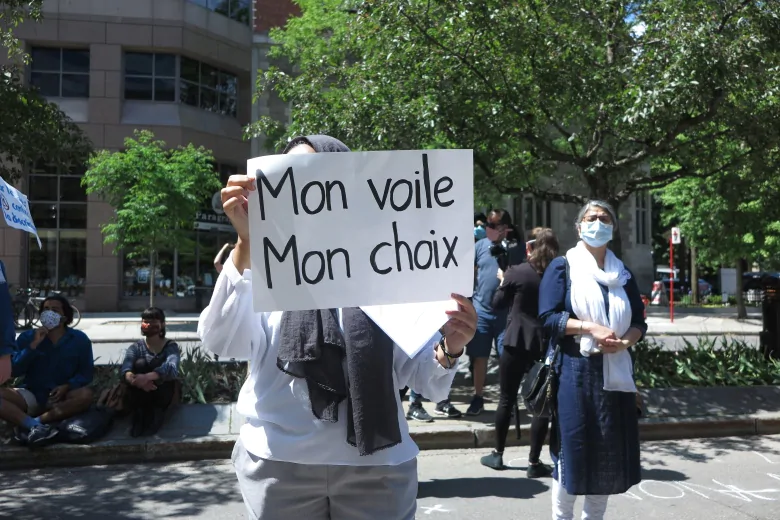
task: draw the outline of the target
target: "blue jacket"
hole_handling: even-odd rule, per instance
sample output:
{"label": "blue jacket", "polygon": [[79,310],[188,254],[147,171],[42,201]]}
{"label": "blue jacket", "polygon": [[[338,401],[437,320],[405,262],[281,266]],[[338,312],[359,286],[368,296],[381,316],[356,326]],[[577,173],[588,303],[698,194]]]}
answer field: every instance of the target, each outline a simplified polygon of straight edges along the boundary
{"label": "blue jacket", "polygon": [[16,349],[15,330],[15,319],[11,297],[7,281],[5,267],[2,261],[0,261],[0,353],[0,357],[10,354],[13,354]]}
{"label": "blue jacket", "polygon": [[29,348],[36,331],[24,331],[18,338],[18,349],[13,359],[13,377],[25,376],[22,387],[32,392],[40,406],[46,405],[51,390],[61,385],[68,384],[71,390],[87,386],[93,381],[94,361],[91,341],[83,332],[69,328],[55,346],[48,337],[44,338],[35,350]]}

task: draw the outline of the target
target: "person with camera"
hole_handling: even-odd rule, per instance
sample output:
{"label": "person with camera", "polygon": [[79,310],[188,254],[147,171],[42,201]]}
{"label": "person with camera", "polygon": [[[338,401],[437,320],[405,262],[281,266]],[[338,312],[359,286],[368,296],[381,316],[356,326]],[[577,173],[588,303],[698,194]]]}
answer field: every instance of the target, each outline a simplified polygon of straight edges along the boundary
{"label": "person with camera", "polygon": [[476,334],[467,347],[467,351],[473,366],[474,395],[465,415],[477,416],[484,411],[483,393],[489,359],[494,343],[500,357],[503,348],[503,338],[506,325],[507,309],[494,309],[492,304],[493,296],[500,285],[496,275],[499,269],[506,271],[510,266],[522,263],[525,256],[525,250],[518,241],[520,235],[512,225],[510,214],[503,209],[494,209],[488,213],[486,224],[486,238],[475,243],[475,287],[473,299],[478,319]]}
{"label": "person with camera", "polygon": [[[558,256],[559,247],[558,240],[552,229],[539,227],[529,232],[526,244],[527,262],[510,267],[506,272],[498,270],[500,285],[493,298],[494,309],[509,309],[506,332],[499,367],[499,380],[500,396],[495,418],[496,446],[492,453],[481,458],[482,465],[498,470],[505,469],[503,455],[512,414],[517,405],[518,394],[523,377],[543,355],[543,333],[542,324],[538,318],[539,287],[543,273],[554,258]],[[540,478],[550,476],[553,470],[539,460],[548,431],[549,422],[547,418],[533,417],[531,426],[530,449],[526,473],[529,478]]]}

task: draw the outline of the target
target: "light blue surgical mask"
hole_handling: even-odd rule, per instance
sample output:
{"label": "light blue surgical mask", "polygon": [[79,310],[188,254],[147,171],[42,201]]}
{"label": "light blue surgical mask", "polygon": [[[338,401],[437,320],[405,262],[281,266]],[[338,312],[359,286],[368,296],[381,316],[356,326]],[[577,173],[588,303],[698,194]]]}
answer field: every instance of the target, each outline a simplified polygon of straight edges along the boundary
{"label": "light blue surgical mask", "polygon": [[580,222],[580,238],[588,245],[592,247],[601,247],[607,244],[613,237],[613,225],[602,223],[599,219],[592,222]]}

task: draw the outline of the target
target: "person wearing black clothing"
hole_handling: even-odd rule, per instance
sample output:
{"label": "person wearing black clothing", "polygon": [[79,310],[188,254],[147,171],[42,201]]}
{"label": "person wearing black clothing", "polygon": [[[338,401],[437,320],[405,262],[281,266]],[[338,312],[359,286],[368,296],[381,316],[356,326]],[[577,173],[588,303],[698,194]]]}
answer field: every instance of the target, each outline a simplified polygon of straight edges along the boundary
{"label": "person wearing black clothing", "polygon": [[165,315],[161,309],[150,307],[142,313],[141,331],[144,338],[131,345],[127,350],[120,374],[127,385],[127,405],[133,412],[131,436],[154,435],[160,429],[166,412],[174,397],[179,370],[180,351],[176,342],[165,339]]}
{"label": "person wearing black clothing", "polygon": [[[551,229],[537,228],[530,232],[526,248],[528,262],[510,267],[505,273],[499,270],[498,275],[501,283],[493,298],[492,304],[495,309],[503,309],[510,307],[499,366],[499,377],[500,395],[495,419],[496,447],[494,451],[481,459],[481,464],[494,469],[504,469],[503,455],[513,410],[516,406],[518,393],[523,376],[543,354],[543,329],[538,317],[538,296],[541,277],[546,267],[558,254],[558,240]],[[552,468],[540,462],[540,456],[549,427],[548,419],[533,418],[531,426],[530,452],[528,460],[527,477],[538,478],[552,475]]]}

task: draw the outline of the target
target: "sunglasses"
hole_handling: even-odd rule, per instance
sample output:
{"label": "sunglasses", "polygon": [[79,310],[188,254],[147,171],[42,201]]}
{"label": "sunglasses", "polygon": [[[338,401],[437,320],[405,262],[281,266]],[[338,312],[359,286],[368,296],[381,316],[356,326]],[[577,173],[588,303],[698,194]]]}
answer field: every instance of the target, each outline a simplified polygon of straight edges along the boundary
{"label": "sunglasses", "polygon": [[491,223],[489,222],[484,225],[488,228],[494,230],[501,228],[505,228],[505,225],[500,223]]}

